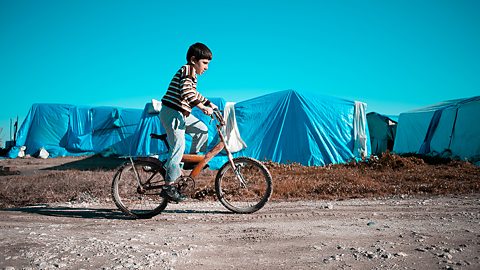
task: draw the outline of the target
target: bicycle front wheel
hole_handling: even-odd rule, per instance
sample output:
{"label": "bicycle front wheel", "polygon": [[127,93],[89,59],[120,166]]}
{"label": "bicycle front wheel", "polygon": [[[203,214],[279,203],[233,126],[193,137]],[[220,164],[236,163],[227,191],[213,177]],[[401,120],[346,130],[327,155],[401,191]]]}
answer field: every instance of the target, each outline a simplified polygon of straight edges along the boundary
{"label": "bicycle front wheel", "polygon": [[237,171],[233,171],[229,162],[225,163],[218,172],[215,183],[216,194],[221,203],[228,209],[236,213],[252,213],[262,208],[270,198],[272,191],[272,178],[267,168],[257,160],[245,157],[240,157],[232,159]]}
{"label": "bicycle front wheel", "polygon": [[164,210],[168,204],[168,200],[159,195],[164,181],[165,172],[164,168],[157,163],[145,160],[135,160],[132,164],[129,160],[120,166],[113,179],[112,186],[112,196],[115,203],[120,210],[131,217],[138,218],[150,218],[158,214]]}

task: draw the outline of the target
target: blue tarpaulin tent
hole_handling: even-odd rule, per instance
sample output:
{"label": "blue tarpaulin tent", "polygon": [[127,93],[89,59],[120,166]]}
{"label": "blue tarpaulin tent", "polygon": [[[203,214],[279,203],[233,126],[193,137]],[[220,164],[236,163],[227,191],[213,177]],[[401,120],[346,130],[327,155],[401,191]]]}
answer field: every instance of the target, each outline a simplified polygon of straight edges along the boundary
{"label": "blue tarpaulin tent", "polygon": [[[241,102],[235,104],[236,121],[243,140],[248,147],[234,154],[234,156],[247,156],[262,160],[270,160],[275,162],[286,163],[296,162],[305,165],[321,165],[346,162],[352,159],[369,155],[368,131],[366,127],[365,104],[361,103],[332,97],[312,95],[304,95],[292,90],[287,90],[273,93]],[[166,149],[159,140],[151,141],[149,137],[149,133],[163,133],[160,127],[160,123],[157,114],[148,113],[148,103],[143,113],[136,135],[137,146],[136,155],[149,155],[165,153]],[[209,128],[209,146],[213,147],[218,138],[214,137],[216,133],[214,123],[210,123]],[[225,156],[215,157],[210,163],[211,168],[218,168],[227,160]],[[208,124],[210,120],[199,111],[193,110],[195,115]],[[225,102],[211,100],[221,108]],[[187,144],[186,151],[190,148]]]}
{"label": "blue tarpaulin tent", "polygon": [[20,146],[26,146],[25,154],[35,155],[42,148],[48,151],[50,157],[82,155],[109,151],[118,154],[128,154],[130,149],[131,144],[130,140],[135,131],[142,112],[140,109],[128,109],[113,107],[86,107],[63,104],[33,104],[27,116],[18,132],[16,146],[11,150],[10,157],[16,157],[15,152]]}
{"label": "blue tarpaulin tent", "polygon": [[355,158],[369,155],[368,131],[366,127],[366,121],[365,110],[366,104],[327,96],[301,94],[293,90],[287,90],[265,95],[260,97],[237,103],[234,108],[240,133],[248,147],[236,154],[244,155],[256,158],[260,160],[270,160],[275,162],[284,163],[296,162],[305,165],[314,166],[336,163],[343,163]]}
{"label": "blue tarpaulin tent", "polygon": [[480,117],[480,96],[475,97],[446,101],[430,106],[406,112],[400,114],[395,142],[393,151],[400,154],[410,153],[436,155],[446,157],[451,157],[476,161],[480,160],[480,125],[477,124]]}
{"label": "blue tarpaulin tent", "polygon": [[[273,93],[237,103],[234,109],[239,132],[247,147],[233,156],[247,156],[262,160],[269,160],[282,163],[296,162],[305,165],[321,165],[346,162],[352,159],[370,155],[369,142],[364,103],[331,97],[315,95],[304,95],[292,90]],[[163,133],[157,113],[151,113],[148,103],[144,110],[109,107],[82,107],[58,104],[34,104],[18,133],[16,147],[27,146],[26,154],[34,154],[43,147],[49,152],[51,157],[95,153],[107,150],[120,155],[148,156],[165,153],[166,149],[162,142],[150,139],[150,133]],[[209,126],[209,148],[213,147],[217,141],[215,126],[210,117],[204,115],[201,111],[195,109],[191,112]],[[226,156],[219,156],[210,162],[211,168],[219,168],[226,160]],[[225,106],[225,100],[218,98],[209,98],[222,110]],[[189,150],[190,139],[187,135],[186,151]]]}

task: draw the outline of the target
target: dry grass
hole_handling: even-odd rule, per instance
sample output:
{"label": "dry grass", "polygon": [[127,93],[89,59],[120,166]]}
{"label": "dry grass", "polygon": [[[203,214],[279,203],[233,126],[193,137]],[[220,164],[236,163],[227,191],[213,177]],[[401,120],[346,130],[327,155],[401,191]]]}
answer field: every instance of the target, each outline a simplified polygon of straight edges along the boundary
{"label": "dry grass", "polygon": [[0,187],[0,207],[4,207],[21,206],[53,202],[82,201],[102,200],[110,197],[110,189],[112,172],[98,171],[84,171],[68,170],[66,171],[50,171],[37,175],[31,175],[27,176],[17,175],[6,176],[0,177],[2,184]]}
{"label": "dry grass", "polygon": [[[387,153],[378,159],[370,159],[369,161],[321,167],[307,167],[296,164],[290,164],[286,165],[269,162],[265,163],[271,172],[273,178],[274,190],[271,200],[305,200],[380,197],[402,195],[435,195],[480,193],[480,168],[468,163],[464,162],[427,158],[412,157],[402,157]],[[115,171],[113,166],[102,166],[98,167],[99,163],[103,165],[109,163],[115,165],[111,160],[103,163],[97,159],[89,160],[98,166],[91,170],[87,168],[77,169],[73,166],[56,166],[54,170],[27,170],[32,166],[38,165],[43,161],[35,159],[24,163],[23,167],[15,165],[18,160],[11,160],[6,164],[14,168],[19,168],[20,175],[12,171],[6,175],[0,176],[0,207],[16,207],[34,204],[44,203],[74,201],[107,201],[111,198],[110,191],[111,180]],[[191,198],[201,200],[214,200],[214,183],[215,171],[206,171],[196,182],[196,191]]]}
{"label": "dry grass", "polygon": [[348,164],[319,167],[305,167],[293,164],[293,165],[268,164],[275,180],[275,190],[273,198],[278,199],[336,199],[391,196],[396,195],[434,195],[478,193],[480,189],[480,169],[469,163],[456,161],[437,160],[429,158],[409,157],[403,157],[386,153],[382,157],[363,162],[352,162]]}

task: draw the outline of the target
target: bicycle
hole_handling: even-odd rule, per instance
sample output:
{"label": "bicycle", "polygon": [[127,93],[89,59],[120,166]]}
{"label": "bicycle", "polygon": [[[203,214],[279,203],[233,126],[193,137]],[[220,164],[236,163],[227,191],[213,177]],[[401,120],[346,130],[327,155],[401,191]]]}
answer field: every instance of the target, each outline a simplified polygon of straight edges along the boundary
{"label": "bicycle", "polygon": [[[268,201],[272,193],[272,178],[268,169],[258,160],[248,157],[233,157],[226,144],[225,138],[222,132],[225,122],[219,110],[215,110],[211,118],[216,121],[216,129],[220,140],[210,151],[203,155],[184,154],[182,158],[184,165],[184,170],[191,170],[190,174],[181,178],[176,184],[178,189],[183,192],[189,189],[194,189],[195,179],[203,170],[209,161],[223,150],[227,153],[228,161],[218,170],[215,180],[215,194],[217,199],[229,210],[234,213],[243,214],[253,213],[261,209]],[[165,161],[150,157],[141,157],[137,158],[129,157],[127,161],[119,167],[113,178],[111,191],[113,199],[117,207],[124,213],[134,218],[151,218],[161,213],[167,207],[169,200],[159,195],[164,183],[164,179],[166,172],[164,166]],[[166,134],[160,135],[151,133],[151,138],[160,139],[169,148],[166,138]]]}

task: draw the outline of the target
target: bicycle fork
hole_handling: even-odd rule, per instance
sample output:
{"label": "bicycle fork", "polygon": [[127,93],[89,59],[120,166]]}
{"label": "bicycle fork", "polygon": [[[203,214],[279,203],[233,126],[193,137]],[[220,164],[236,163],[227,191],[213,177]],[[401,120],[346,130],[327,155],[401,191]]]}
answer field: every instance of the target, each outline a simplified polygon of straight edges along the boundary
{"label": "bicycle fork", "polygon": [[243,176],[240,172],[240,166],[236,167],[233,161],[233,157],[230,151],[227,146],[226,141],[221,131],[219,126],[217,126],[219,136],[224,145],[224,148],[227,154],[228,159],[231,167],[236,177],[240,184],[241,189],[242,188],[246,188],[247,186],[246,182]]}
{"label": "bicycle fork", "polygon": [[231,155],[229,155],[230,164],[234,173],[236,177],[239,181],[240,183],[240,187],[243,188],[247,188],[246,182],[243,176],[240,172],[240,166],[236,167],[234,163],[232,157],[231,159]]}

